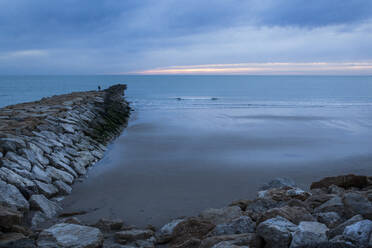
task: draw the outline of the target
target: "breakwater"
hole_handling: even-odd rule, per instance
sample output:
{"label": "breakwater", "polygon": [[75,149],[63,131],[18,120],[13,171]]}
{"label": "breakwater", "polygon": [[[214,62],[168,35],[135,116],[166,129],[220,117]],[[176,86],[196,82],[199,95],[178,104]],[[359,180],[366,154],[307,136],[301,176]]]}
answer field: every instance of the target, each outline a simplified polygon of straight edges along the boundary
{"label": "breakwater", "polygon": [[126,86],[118,84],[101,91],[77,92],[45,98],[38,101],[8,106],[0,109],[0,211],[1,215],[0,232],[13,232],[14,226],[36,226],[40,223],[55,216],[60,209],[58,202],[61,196],[71,193],[72,185],[77,178],[86,174],[89,167],[103,157],[107,144],[120,133],[127,123],[130,112],[130,107],[123,97]]}

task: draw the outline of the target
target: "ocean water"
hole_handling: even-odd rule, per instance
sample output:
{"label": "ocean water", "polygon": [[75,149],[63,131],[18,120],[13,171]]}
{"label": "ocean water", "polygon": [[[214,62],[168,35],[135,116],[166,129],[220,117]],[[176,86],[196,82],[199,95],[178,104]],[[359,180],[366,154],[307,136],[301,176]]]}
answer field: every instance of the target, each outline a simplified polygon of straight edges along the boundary
{"label": "ocean water", "polygon": [[103,88],[116,83],[127,83],[126,97],[134,110],[128,126],[120,137],[111,144],[103,159],[92,168],[83,182],[75,184],[73,192],[62,202],[67,210],[86,209],[96,209],[80,218],[93,222],[102,217],[122,218],[129,224],[144,226],[151,224],[159,226],[176,217],[195,215],[205,208],[226,206],[233,200],[254,197],[259,186],[272,178],[280,176],[291,177],[302,187],[308,187],[310,183],[323,177],[349,173],[372,175],[372,77],[360,76],[188,76],[36,76],[8,77],[0,76],[0,106],[27,101],[37,100],[46,96],[83,90],[95,90],[99,84]]}

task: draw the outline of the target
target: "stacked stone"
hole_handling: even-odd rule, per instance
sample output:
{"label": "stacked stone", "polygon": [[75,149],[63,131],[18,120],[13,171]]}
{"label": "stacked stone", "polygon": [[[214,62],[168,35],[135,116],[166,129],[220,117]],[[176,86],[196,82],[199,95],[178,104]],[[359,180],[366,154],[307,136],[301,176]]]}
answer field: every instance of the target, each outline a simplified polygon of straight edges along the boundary
{"label": "stacked stone", "polygon": [[[62,196],[71,193],[72,185],[77,178],[86,174],[88,167],[103,157],[108,142],[121,133],[122,128],[126,125],[130,110],[128,104],[123,97],[126,85],[115,85],[103,91],[97,91],[79,92],[45,98],[39,101],[14,105],[0,109],[0,211],[2,218],[0,225],[0,232],[7,232],[12,231],[13,226],[23,224],[28,221],[34,226],[43,221],[56,215],[59,210],[58,201]],[[8,216],[9,221],[5,221],[5,216]]]}

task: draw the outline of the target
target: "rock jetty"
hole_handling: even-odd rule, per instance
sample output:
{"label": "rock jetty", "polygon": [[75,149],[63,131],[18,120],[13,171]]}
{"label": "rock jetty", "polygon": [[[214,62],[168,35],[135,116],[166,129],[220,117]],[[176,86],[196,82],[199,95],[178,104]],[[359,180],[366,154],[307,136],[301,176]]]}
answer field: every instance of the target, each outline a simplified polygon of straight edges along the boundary
{"label": "rock jetty", "polygon": [[35,227],[40,223],[55,216],[61,209],[58,203],[62,196],[70,193],[72,185],[79,177],[85,175],[89,167],[103,157],[107,144],[120,133],[127,123],[130,112],[130,108],[123,96],[127,85],[115,85],[105,90],[101,91],[78,92],[45,98],[39,101],[8,106],[0,109],[0,234],[2,240],[28,234],[27,226]]}

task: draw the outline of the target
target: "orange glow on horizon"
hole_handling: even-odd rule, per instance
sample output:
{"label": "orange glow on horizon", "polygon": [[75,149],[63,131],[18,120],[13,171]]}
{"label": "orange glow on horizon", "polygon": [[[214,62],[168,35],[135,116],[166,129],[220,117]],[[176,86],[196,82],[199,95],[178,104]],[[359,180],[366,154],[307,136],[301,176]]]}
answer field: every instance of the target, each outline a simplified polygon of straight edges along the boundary
{"label": "orange glow on horizon", "polygon": [[372,63],[364,62],[337,63],[319,62],[299,63],[277,62],[272,62],[268,63],[248,63],[226,64],[214,64],[196,65],[176,66],[172,66],[135,72],[133,74],[150,75],[168,74],[172,75],[177,74],[193,74],[197,75],[202,74],[245,74],[249,75],[260,74],[264,75],[266,74],[270,75],[275,74],[296,74],[294,75],[303,74],[354,74],[372,75]]}

